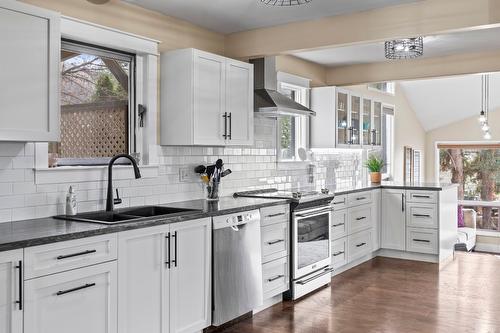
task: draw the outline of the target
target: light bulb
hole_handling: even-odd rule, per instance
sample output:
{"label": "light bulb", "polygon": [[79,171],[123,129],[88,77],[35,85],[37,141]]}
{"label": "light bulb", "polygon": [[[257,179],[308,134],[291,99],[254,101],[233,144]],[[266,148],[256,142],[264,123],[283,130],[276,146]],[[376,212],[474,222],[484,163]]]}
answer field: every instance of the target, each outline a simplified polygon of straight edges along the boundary
{"label": "light bulb", "polygon": [[484,123],[486,120],[485,112],[483,111],[481,111],[479,118],[479,122],[482,123]]}
{"label": "light bulb", "polygon": [[491,135],[489,131],[484,134],[484,139],[486,140],[490,140],[491,139]]}
{"label": "light bulb", "polygon": [[488,132],[490,128],[489,127],[488,123],[485,122],[485,124],[484,122],[481,128],[484,132]]}

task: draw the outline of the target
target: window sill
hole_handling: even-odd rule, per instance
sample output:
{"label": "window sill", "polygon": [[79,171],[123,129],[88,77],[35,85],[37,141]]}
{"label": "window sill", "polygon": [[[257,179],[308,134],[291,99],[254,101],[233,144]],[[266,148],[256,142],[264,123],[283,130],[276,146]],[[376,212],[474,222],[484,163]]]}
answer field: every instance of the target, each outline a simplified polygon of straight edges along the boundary
{"label": "window sill", "polygon": [[[107,181],[107,166],[61,166],[63,167],[51,168],[35,168],[35,184],[42,184],[65,183],[88,182],[92,182]],[[113,167],[113,179],[133,179],[134,177],[132,166],[128,165],[117,165]],[[143,165],[139,167],[141,171],[142,178],[151,178],[158,177],[159,173],[159,165]]]}

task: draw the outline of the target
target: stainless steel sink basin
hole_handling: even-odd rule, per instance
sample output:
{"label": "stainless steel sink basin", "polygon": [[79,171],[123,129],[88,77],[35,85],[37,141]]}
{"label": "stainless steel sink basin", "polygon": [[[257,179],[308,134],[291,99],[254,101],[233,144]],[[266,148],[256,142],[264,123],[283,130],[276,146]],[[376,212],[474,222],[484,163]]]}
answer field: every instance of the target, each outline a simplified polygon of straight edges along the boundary
{"label": "stainless steel sink basin", "polygon": [[126,209],[122,210],[122,213],[129,215],[139,216],[144,217],[148,217],[165,215],[176,214],[187,212],[192,212],[197,210],[193,209],[188,209],[171,207],[157,206],[145,206],[145,207]]}
{"label": "stainless steel sink basin", "polygon": [[114,224],[131,222],[149,217],[180,215],[187,213],[200,211],[196,209],[190,209],[170,207],[160,206],[145,206],[143,207],[139,207],[123,209],[112,212],[102,211],[96,212],[82,213],[72,216],[62,215],[54,216],[54,218],[59,219],[73,220],[74,221],[107,224]]}

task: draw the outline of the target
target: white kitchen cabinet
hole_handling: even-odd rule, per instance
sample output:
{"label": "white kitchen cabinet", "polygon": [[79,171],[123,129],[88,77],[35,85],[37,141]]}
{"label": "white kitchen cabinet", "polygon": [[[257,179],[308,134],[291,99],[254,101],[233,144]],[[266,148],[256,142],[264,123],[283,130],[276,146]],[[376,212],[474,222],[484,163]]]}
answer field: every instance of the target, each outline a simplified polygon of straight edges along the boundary
{"label": "white kitchen cabinet", "polygon": [[161,145],[206,145],[213,146],[236,145],[253,145],[253,65],[191,48],[172,51],[162,54],[161,59]]}
{"label": "white kitchen cabinet", "polygon": [[0,42],[3,50],[0,54],[0,111],[0,141],[59,141],[59,87],[60,31],[60,16],[56,13],[16,1],[4,0],[0,2]]}
{"label": "white kitchen cabinet", "polygon": [[23,333],[22,286],[22,271],[23,249],[10,251],[0,252],[0,333]]}
{"label": "white kitchen cabinet", "polygon": [[119,287],[118,322],[120,333],[161,332],[192,332],[199,331],[211,325],[211,220],[207,218],[168,225],[122,232],[118,236],[119,251],[118,255]]}
{"label": "white kitchen cabinet", "polygon": [[405,251],[405,246],[406,229],[405,214],[406,207],[405,200],[405,190],[382,189],[382,208],[381,231],[381,248],[388,249]]}
{"label": "white kitchen cabinet", "polygon": [[372,191],[372,228],[373,234],[372,232],[373,251],[376,251],[380,249],[380,243],[381,223],[381,219],[382,191],[379,189]]}
{"label": "white kitchen cabinet", "polygon": [[170,234],[172,238],[170,250],[175,261],[171,265],[169,284],[170,316],[170,333],[190,333],[202,330],[211,325],[211,263],[212,259],[211,250],[211,219],[205,218],[171,225]]}
{"label": "white kitchen cabinet", "polygon": [[25,281],[24,333],[112,333],[117,332],[117,282],[116,261],[91,266],[72,270]]}

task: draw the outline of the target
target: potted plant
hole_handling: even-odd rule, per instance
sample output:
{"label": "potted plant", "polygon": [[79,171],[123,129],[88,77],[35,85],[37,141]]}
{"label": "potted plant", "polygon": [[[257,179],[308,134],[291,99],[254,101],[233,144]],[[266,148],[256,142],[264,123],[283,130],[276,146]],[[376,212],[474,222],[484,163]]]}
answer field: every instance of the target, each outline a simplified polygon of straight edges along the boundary
{"label": "potted plant", "polygon": [[384,161],[381,158],[374,154],[371,154],[365,163],[365,168],[366,166],[370,173],[371,182],[374,183],[380,183],[381,181],[381,171],[382,169],[385,165]]}

